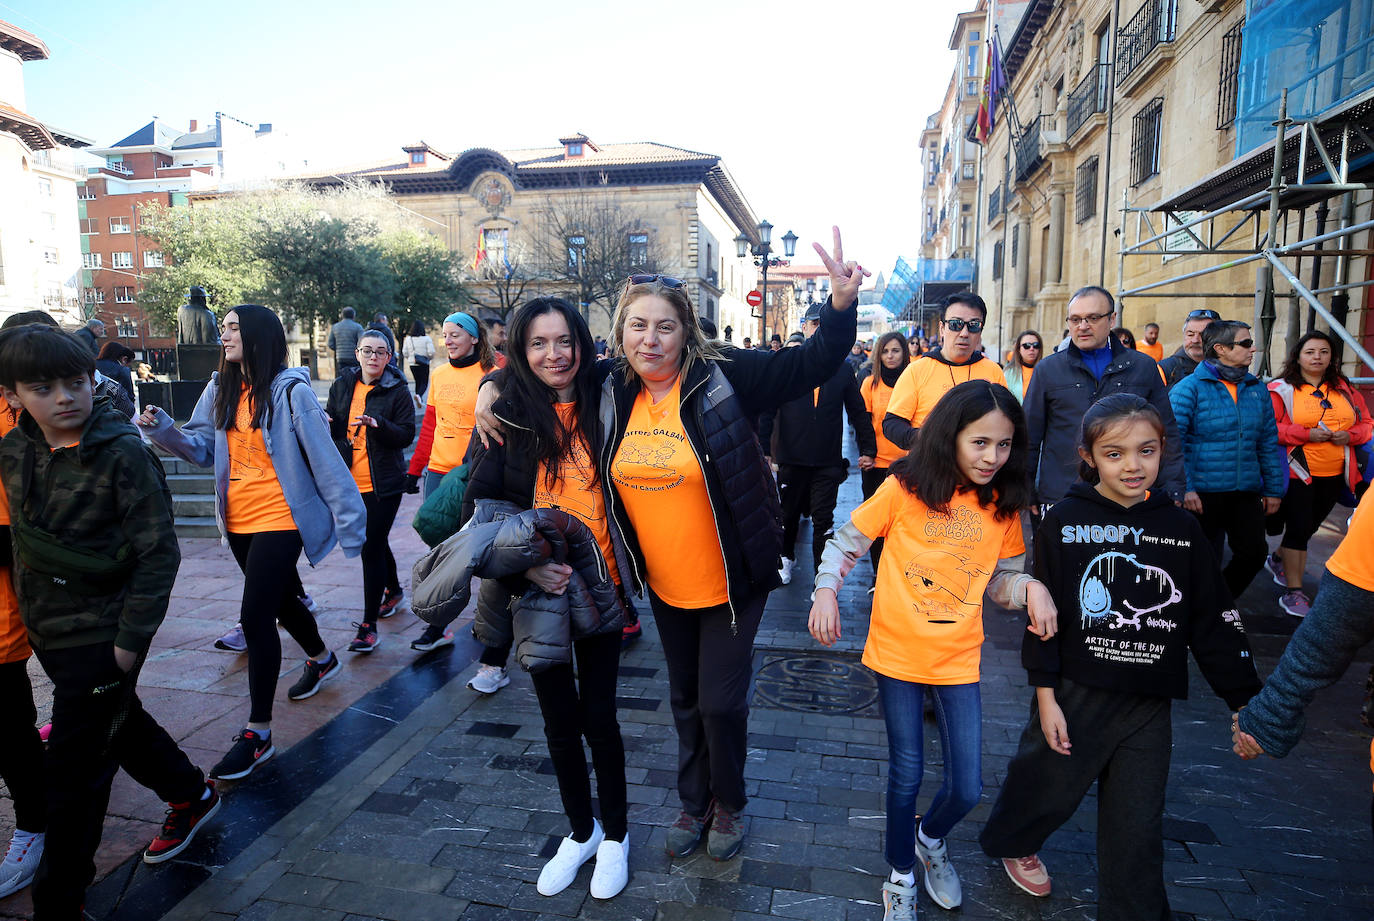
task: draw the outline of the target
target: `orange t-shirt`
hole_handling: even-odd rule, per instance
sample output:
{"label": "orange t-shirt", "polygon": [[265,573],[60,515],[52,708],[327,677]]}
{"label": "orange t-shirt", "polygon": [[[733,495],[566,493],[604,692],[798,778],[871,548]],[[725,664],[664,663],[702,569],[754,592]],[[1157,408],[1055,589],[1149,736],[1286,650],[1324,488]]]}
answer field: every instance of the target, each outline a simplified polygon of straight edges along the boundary
{"label": "orange t-shirt", "polygon": [[446,473],[463,462],[475,423],[475,411],[478,389],[485,372],[478,361],[465,368],[454,367],[451,363],[445,362],[431,370],[427,404],[435,408],[436,416],[431,452],[427,468],[437,473]]}
{"label": "orange t-shirt", "polygon": [[365,426],[355,425],[353,420],[365,413],[365,399],[375,385],[365,384],[360,378],[355,384],[347,419],[348,433],[352,447],[352,456],[350,468],[353,478],[361,493],[368,493],[373,491],[372,477],[366,447],[367,434]]}
{"label": "orange t-shirt", "polygon": [[877,370],[862,383],[861,392],[866,408],[870,413],[877,440],[877,454],[874,465],[879,468],[887,468],[906,453],[883,434],[882,423],[894,391],[882,381]]}
{"label": "orange t-shirt", "polygon": [[[20,615],[18,600],[13,588],[9,565],[4,565],[0,570],[0,665],[26,660],[31,654],[27,633]],[[8,527],[11,523],[7,492],[0,487],[0,526]],[[15,426],[15,417],[4,407],[0,407],[0,439]]]}
{"label": "orange t-shirt", "polygon": [[914,427],[920,427],[938,400],[953,387],[971,380],[986,380],[1005,386],[1006,380],[1001,368],[993,361],[985,357],[970,365],[953,366],[927,356],[911,362],[897,381],[886,412],[909,420]]}
{"label": "orange t-shirt", "polygon": [[1234,403],[1238,403],[1238,384],[1223,380],[1222,382],[1230,395]]}
{"label": "orange t-shirt", "polygon": [[662,600],[675,607],[689,609],[710,607],[726,603],[729,599],[724,557],[701,465],[687,439],[680,419],[680,376],[669,393],[659,403],[652,403],[647,389],[638,394],[628,419],[626,433],[612,462],[611,474],[637,536],[645,560],[649,585]]}
{"label": "orange t-shirt", "polygon": [[1346,535],[1327,561],[1326,569],[1342,580],[1366,591],[1374,592],[1374,501],[1367,492],[1353,514]]}
{"label": "orange t-shirt", "polygon": [[229,532],[240,534],[296,530],[296,526],[275,473],[274,465],[266,449],[261,430],[251,428],[252,414],[249,404],[248,389],[244,386],[238,401],[234,428],[226,431],[229,459],[229,482],[226,500],[226,527]]}
{"label": "orange t-shirt", "polygon": [[1019,516],[1001,522],[978,503],[974,492],[955,492],[946,515],[932,510],[904,488],[895,477],[888,477],[873,496],[852,512],[852,523],[869,539],[886,539],[876,579],[871,621],[862,660],[874,672],[900,680],[937,685],[967,684],[979,681],[982,638],[982,597],[998,560],[1025,553]]}
{"label": "orange t-shirt", "polygon": [[[1312,396],[1313,387],[1305,384],[1294,388],[1292,422],[1309,429],[1318,427],[1318,422],[1322,422],[1333,431],[1346,430],[1354,426],[1357,420],[1354,409],[1344,395],[1329,386],[1319,387],[1330,405],[1330,409],[1323,409],[1317,399]],[[1310,442],[1301,446],[1311,475],[1324,477],[1344,475],[1345,448],[1328,442]]]}
{"label": "orange t-shirt", "polygon": [[601,486],[594,482],[595,463],[577,426],[576,403],[555,403],[555,408],[561,424],[575,435],[571,448],[572,456],[561,463],[552,487],[548,488],[547,469],[545,463],[540,462],[536,476],[533,504],[535,508],[561,509],[581,520],[592,531],[607,563],[611,577],[618,584],[622,584],[613,549]]}
{"label": "orange t-shirt", "polygon": [[1143,340],[1137,340],[1135,348],[1138,351],[1147,355],[1157,362],[1161,361],[1164,356],[1164,349],[1163,344],[1157,341],[1152,346]]}

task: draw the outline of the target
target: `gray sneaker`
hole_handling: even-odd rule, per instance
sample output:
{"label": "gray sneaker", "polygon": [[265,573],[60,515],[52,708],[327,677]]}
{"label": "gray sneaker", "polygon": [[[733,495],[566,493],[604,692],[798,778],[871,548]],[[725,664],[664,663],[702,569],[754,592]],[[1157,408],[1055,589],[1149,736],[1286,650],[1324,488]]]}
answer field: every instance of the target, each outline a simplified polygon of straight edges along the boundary
{"label": "gray sneaker", "polygon": [[677,820],[668,830],[665,845],[666,852],[670,857],[679,858],[690,856],[696,850],[710,825],[712,814],[709,808],[705,816],[699,817],[692,816],[685,811],[681,812]]}
{"label": "gray sneaker", "polygon": [[740,850],[745,833],[744,822],[741,813],[729,811],[718,802],[714,808],[712,823],[709,833],[707,845],[708,854],[713,860],[724,861],[733,858]]}
{"label": "gray sneaker", "polygon": [[214,644],[215,648],[228,651],[239,652],[246,651],[247,645],[241,624],[236,624],[232,629],[217,639]]}
{"label": "gray sneaker", "polygon": [[916,847],[924,869],[924,886],[934,902],[942,908],[951,909],[959,907],[962,901],[961,885],[957,874],[949,860],[945,839],[940,839],[934,847],[926,847],[917,834]]}
{"label": "gray sneaker", "polygon": [[917,921],[917,893],[914,887],[889,881],[884,883],[882,892],[884,909],[883,921]]}

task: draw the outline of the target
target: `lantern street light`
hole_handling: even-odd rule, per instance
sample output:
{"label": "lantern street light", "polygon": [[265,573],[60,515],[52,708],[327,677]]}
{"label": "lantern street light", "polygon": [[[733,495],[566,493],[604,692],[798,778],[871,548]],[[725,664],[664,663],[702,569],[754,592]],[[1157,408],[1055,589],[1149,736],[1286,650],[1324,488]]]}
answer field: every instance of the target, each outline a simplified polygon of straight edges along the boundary
{"label": "lantern street light", "polygon": [[795,249],[798,238],[790,229],[782,238],[785,258],[779,258],[773,255],[771,244],[771,236],[773,225],[764,219],[756,226],[759,244],[753,245],[751,239],[742,232],[734,239],[737,249],[737,258],[744,258],[748,255],[752,255],[754,264],[762,270],[762,289],[763,300],[759,314],[751,312],[751,316],[759,320],[759,339],[763,342],[765,337],[768,302],[767,276],[769,268],[790,265],[789,261],[795,254]]}

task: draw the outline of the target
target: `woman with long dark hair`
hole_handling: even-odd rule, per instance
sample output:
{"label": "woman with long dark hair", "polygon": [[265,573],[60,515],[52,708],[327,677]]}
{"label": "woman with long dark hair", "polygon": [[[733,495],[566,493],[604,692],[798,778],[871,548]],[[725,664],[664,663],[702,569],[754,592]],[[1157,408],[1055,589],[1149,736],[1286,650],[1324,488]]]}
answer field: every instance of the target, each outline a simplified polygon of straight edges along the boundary
{"label": "woman with long dark hair", "polygon": [[1267,566],[1276,583],[1285,589],[1279,603],[1284,612],[1303,618],[1312,605],[1303,588],[1308,543],[1344,492],[1362,493],[1365,486],[1354,448],[1369,442],[1374,429],[1365,400],[1342,373],[1333,357],[1334,343],[1329,335],[1319,330],[1304,334],[1290,351],[1279,377],[1268,384],[1280,442],[1289,460],[1289,481],[1277,515],[1270,517],[1270,532],[1283,534],[1278,552],[1268,556]]}
{"label": "woman with long dark hair", "polygon": [[427,391],[430,372],[430,364],[436,353],[433,342],[427,334],[423,322],[415,320],[404,340],[402,348],[404,364],[409,366],[414,384],[414,391],[417,398],[422,397]]}
{"label": "woman with long dark hair", "polygon": [[320,562],[337,542],[349,557],[358,555],[365,540],[365,510],[355,482],[331,438],[326,418],[304,368],[285,368],[287,352],[284,328],[274,311],[260,305],[239,305],[223,317],[221,365],[203,392],[190,421],[178,430],[167,413],[149,404],[137,420],[152,441],[186,461],[215,469],[218,524],[244,574],[240,619],[247,646],[250,711],[246,727],[236,736],[232,748],[210,773],[216,779],[244,778],[275,752],[271,731],[272,705],[282,658],[276,626],[279,621],[308,657],[300,678],[287,693],[290,700],[306,700],[341,669],[341,663],[325,644],[297,589],[296,563],[303,549],[311,565]]}
{"label": "woman with long dark hair", "polygon": [[[593,532],[613,580],[620,586],[626,558],[624,547],[614,544],[606,513],[607,489],[595,462],[603,437],[598,415],[600,380],[592,337],[585,322],[572,305],[558,298],[541,297],[520,306],[510,322],[503,392],[491,411],[506,424],[505,444],[474,445],[464,506],[466,519],[480,500],[506,500],[522,508],[557,508],[575,516]],[[538,892],[549,897],[569,886],[582,863],[596,856],[590,894],[607,899],[622,891],[628,878],[627,798],[623,744],[617,720],[615,696],[623,617],[601,621],[591,632],[573,635],[574,661],[531,673],[543,718],[545,734],[571,832],[538,876]],[[551,563],[526,571],[527,579],[545,591],[560,594],[566,589],[572,567]],[[595,820],[583,738],[591,750],[602,821]],[[487,628],[480,608],[475,629],[481,639]],[[489,650],[504,660],[511,647]],[[497,631],[510,636],[509,625]]]}
{"label": "woman with long dark hair", "polygon": [[377,617],[389,617],[399,609],[404,597],[394,556],[389,545],[389,533],[402,499],[406,469],[403,451],[415,437],[415,411],[405,380],[391,362],[391,346],[381,329],[365,329],[358,341],[356,366],[344,367],[329,391],[326,409],[334,442],[347,451],[347,461],[366,508],[366,537],[361,551],[363,575],[363,613],[356,637],[348,646],[349,652],[370,653],[378,646]]}
{"label": "woman with long dark hair", "polygon": [[[896,382],[911,360],[908,340],[900,332],[892,331],[881,336],[874,347],[873,372],[863,380],[860,389],[865,405],[871,416],[877,440],[877,453],[874,466],[861,472],[861,486],[864,499],[871,498],[888,474],[890,467],[906,453],[883,434],[882,423]],[[869,557],[876,575],[881,556],[883,541],[879,537],[870,548]]]}
{"label": "woman with long dark hair", "polygon": [[1044,355],[1043,340],[1039,333],[1033,330],[1027,330],[1018,335],[1010,358],[1003,370],[1008,388],[1019,402],[1024,403],[1025,394],[1028,389],[1035,366]]}

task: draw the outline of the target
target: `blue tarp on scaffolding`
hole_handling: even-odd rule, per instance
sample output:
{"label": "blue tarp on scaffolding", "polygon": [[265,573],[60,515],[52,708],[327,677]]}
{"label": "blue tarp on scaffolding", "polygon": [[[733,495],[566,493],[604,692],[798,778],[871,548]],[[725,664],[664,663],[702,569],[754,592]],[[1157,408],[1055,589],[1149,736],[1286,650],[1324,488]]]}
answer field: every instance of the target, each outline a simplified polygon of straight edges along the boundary
{"label": "blue tarp on scaffolding", "polygon": [[900,316],[919,294],[922,284],[935,281],[972,283],[975,263],[970,259],[930,260],[917,259],[914,265],[899,257],[887,284],[881,304],[895,316]]}
{"label": "blue tarp on scaffolding", "polygon": [[1374,85],[1374,8],[1368,0],[1247,0],[1247,17],[1243,28],[1235,128],[1237,157],[1274,138],[1281,92],[1288,88],[1288,117],[1301,120],[1318,117]]}

